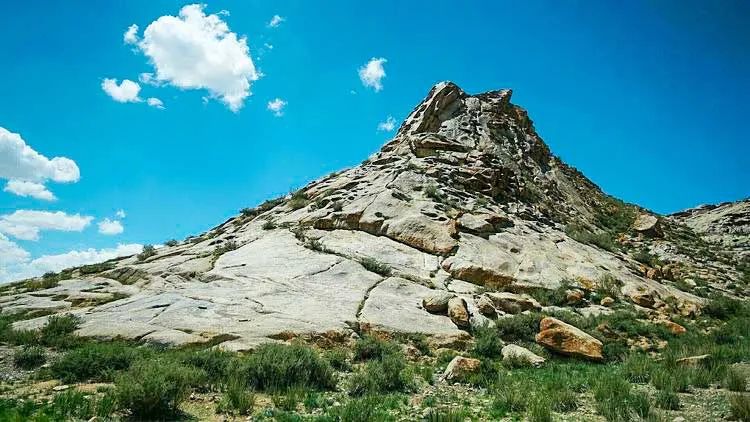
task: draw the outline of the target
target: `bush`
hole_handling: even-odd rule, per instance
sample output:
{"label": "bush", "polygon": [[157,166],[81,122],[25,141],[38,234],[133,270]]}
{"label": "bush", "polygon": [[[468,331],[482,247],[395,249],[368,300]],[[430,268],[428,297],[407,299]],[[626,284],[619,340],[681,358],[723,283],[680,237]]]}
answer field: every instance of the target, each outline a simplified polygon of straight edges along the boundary
{"label": "bush", "polygon": [[297,210],[306,207],[310,201],[307,195],[301,190],[296,191],[292,194],[290,199],[288,203],[292,210]]}
{"label": "bush", "polygon": [[42,344],[53,347],[68,347],[75,343],[76,339],[71,335],[78,327],[80,323],[80,318],[74,315],[67,314],[65,315],[54,315],[50,316],[44,326],[40,329],[39,336],[39,340]]}
{"label": "bush", "polygon": [[217,410],[222,413],[235,413],[241,415],[247,415],[251,413],[255,402],[255,393],[248,389],[245,381],[237,377],[233,377],[226,383],[221,401],[219,403]]}
{"label": "bush", "polygon": [[276,224],[273,221],[267,220],[262,224],[261,228],[264,230],[271,230],[276,228]]}
{"label": "bush", "polygon": [[354,348],[354,359],[360,361],[374,359],[382,359],[388,355],[400,353],[398,344],[368,335],[365,335],[356,341]]}
{"label": "bush", "polygon": [[744,394],[732,394],[729,399],[731,412],[733,417],[738,420],[744,422],[750,422],[750,395]]}
{"label": "bush", "polygon": [[27,346],[14,352],[14,363],[17,367],[28,370],[38,367],[45,363],[46,359],[45,351],[41,347],[35,346]]}
{"label": "bush", "polygon": [[655,402],[656,406],[662,409],[669,410],[678,410],[680,407],[680,401],[679,397],[675,392],[667,390],[663,390],[658,392],[655,398]]}
{"label": "bush", "polygon": [[633,415],[642,418],[648,417],[650,410],[650,405],[647,395],[640,393],[633,393],[631,390],[631,385],[624,379],[615,374],[604,374],[594,385],[594,395],[597,411],[609,421],[630,421]]}
{"label": "bush", "polygon": [[349,353],[347,349],[342,347],[338,347],[333,349],[332,349],[325,352],[324,356],[331,365],[334,368],[341,371],[347,371],[351,370],[351,366],[348,361],[349,357]]}
{"label": "bush", "polygon": [[152,256],[156,255],[156,250],[154,246],[150,245],[144,245],[141,253],[139,253],[136,257],[138,261],[143,261],[147,259]]}
{"label": "bush", "polygon": [[651,379],[651,375],[654,370],[654,366],[652,358],[644,354],[634,353],[628,356],[624,361],[622,367],[623,374],[630,382],[640,384],[648,383]]}
{"label": "bush", "polygon": [[496,321],[496,327],[501,338],[508,341],[515,341],[520,340],[533,342],[535,336],[539,329],[539,324],[542,318],[541,314],[521,314],[510,317],[498,318]]}
{"label": "bush", "polygon": [[707,315],[717,319],[726,320],[732,317],[739,316],[743,316],[748,314],[748,311],[741,301],[727,297],[721,294],[715,294],[710,297],[707,305],[703,307],[703,312]]}
{"label": "bush", "polygon": [[596,291],[602,298],[608,296],[614,299],[616,299],[621,296],[621,292],[622,282],[613,276],[609,274],[604,274],[599,280]]}
{"label": "bush", "polygon": [[387,421],[391,419],[385,409],[381,409],[381,398],[376,396],[367,396],[359,399],[350,400],[344,405],[334,409],[331,416],[343,422],[358,422],[381,421]]}
{"label": "bush", "polygon": [[744,372],[736,368],[732,367],[727,372],[726,377],[723,383],[724,387],[731,391],[738,392],[745,392],[747,388],[747,377]]}
{"label": "bush", "polygon": [[129,344],[121,342],[106,342],[100,343],[88,342],[75,349],[68,351],[57,361],[53,363],[50,369],[53,376],[60,379],[65,383],[70,383],[87,381],[108,382],[113,380],[115,372],[128,369],[139,354],[137,350]]}
{"label": "bush", "polygon": [[180,243],[175,239],[171,239],[165,242],[165,244],[166,246],[173,247],[178,245]]}
{"label": "bush", "polygon": [[634,253],[631,257],[637,261],[648,266],[654,267],[659,265],[660,263],[657,257],[651,254],[648,249],[642,248]]}
{"label": "bush", "polygon": [[215,248],[213,252],[215,256],[219,256],[227,252],[237,249],[239,247],[236,241],[228,241]]}
{"label": "bush", "polygon": [[212,348],[208,349],[195,351],[191,350],[187,350],[180,358],[180,362],[202,370],[206,373],[207,381],[212,384],[217,384],[224,381],[229,377],[236,374],[233,367],[236,363],[235,354],[219,349]]}
{"label": "bush", "polygon": [[387,276],[391,275],[391,268],[387,264],[379,262],[375,258],[367,257],[360,260],[361,265],[367,270],[383,276]]}
{"label": "bush", "polygon": [[549,399],[539,396],[541,397],[535,397],[531,402],[529,406],[528,413],[528,417],[529,421],[534,422],[552,422],[552,418],[551,407]]}
{"label": "bush", "polygon": [[91,417],[94,413],[94,405],[92,401],[81,392],[74,390],[67,390],[56,395],[50,404],[47,414],[54,420],[85,420]]}
{"label": "bush", "polygon": [[276,344],[265,344],[258,347],[255,352],[245,358],[241,365],[241,370],[247,378],[249,385],[254,388],[261,390],[267,390],[271,391],[293,387],[304,387],[322,389],[329,389],[335,387],[336,381],[334,372],[330,364],[309,347],[299,344],[288,345]]}
{"label": "bush", "polygon": [[367,394],[373,394],[386,393],[406,390],[412,385],[412,381],[408,376],[406,369],[406,362],[402,355],[394,354],[390,354],[378,360],[374,360],[367,363],[363,370],[354,374],[351,379],[349,389],[350,394],[356,396],[361,396]]}
{"label": "bush", "polygon": [[495,393],[490,408],[490,414],[496,418],[501,418],[512,412],[522,412],[526,410],[528,403],[528,392],[519,384],[502,384]]}
{"label": "bush", "polygon": [[179,404],[186,399],[191,387],[200,384],[205,378],[205,372],[167,359],[141,360],[127,371],[116,378],[116,389],[117,399],[121,409],[129,411],[134,418],[151,420],[173,416],[177,414]]}
{"label": "bush", "polygon": [[503,345],[503,341],[501,340],[497,329],[489,326],[483,326],[475,329],[473,333],[475,342],[472,351],[474,355],[479,357],[494,358],[500,356]]}

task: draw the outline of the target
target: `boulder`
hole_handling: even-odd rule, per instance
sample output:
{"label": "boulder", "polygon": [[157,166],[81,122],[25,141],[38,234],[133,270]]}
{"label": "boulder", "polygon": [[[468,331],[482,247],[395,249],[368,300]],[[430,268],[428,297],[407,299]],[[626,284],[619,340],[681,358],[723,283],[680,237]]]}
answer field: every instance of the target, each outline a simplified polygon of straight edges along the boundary
{"label": "boulder", "polygon": [[455,295],[446,292],[444,293],[440,293],[423,299],[422,304],[425,310],[431,313],[443,314],[448,311],[448,303],[451,298],[455,296]]}
{"label": "boulder", "polygon": [[577,305],[581,303],[584,299],[584,292],[578,289],[566,290],[566,301],[568,305]]}
{"label": "boulder", "polygon": [[632,302],[640,306],[647,308],[653,308],[655,304],[655,300],[653,295],[649,292],[639,291],[635,291],[628,295]]}
{"label": "boulder", "polygon": [[476,302],[477,308],[482,315],[489,317],[493,317],[497,315],[497,313],[492,300],[485,295],[481,295]]}
{"label": "boulder", "polygon": [[699,355],[681,358],[676,360],[676,364],[677,363],[684,366],[695,367],[701,365],[705,361],[711,358],[711,354],[702,354],[704,355]]}
{"label": "boulder", "polygon": [[668,328],[671,333],[675,335],[680,335],[685,334],[687,330],[686,329],[685,327],[679,324],[669,320],[664,320],[659,323],[663,325],[667,328]]}
{"label": "boulder", "polygon": [[468,376],[478,372],[481,364],[480,360],[461,356],[456,356],[451,361],[446,368],[441,378],[443,381],[456,382],[465,381]]}
{"label": "boulder", "polygon": [[536,300],[530,296],[525,294],[519,294],[507,292],[492,292],[485,295],[491,300],[495,307],[509,314],[516,314],[528,310],[534,310],[538,311],[542,309],[541,305]]}
{"label": "boulder", "polygon": [[508,344],[502,348],[501,352],[503,360],[519,360],[527,363],[533,366],[539,366],[545,362],[544,358],[523,347],[513,344]]}
{"label": "boulder", "polygon": [[571,325],[551,317],[546,317],[540,323],[540,331],[536,336],[536,342],[550,350],[557,353],[569,356],[585,358],[590,360],[599,361],[603,360],[602,351],[603,344],[595,338],[581,330]]}
{"label": "boulder", "polygon": [[640,214],[635,220],[632,226],[633,230],[646,236],[651,237],[662,237],[663,233],[661,227],[659,218],[653,215],[649,214]]}
{"label": "boulder", "polygon": [[471,233],[481,234],[486,233],[490,233],[494,231],[494,226],[484,217],[486,216],[471,214],[463,214],[458,220],[458,224],[460,228]]}
{"label": "boulder", "polygon": [[615,301],[612,297],[606,296],[600,302],[601,305],[607,307],[611,306]]}
{"label": "boulder", "polygon": [[470,328],[470,318],[469,314],[465,300],[459,297],[451,297],[448,302],[448,315],[453,323],[460,328]]}

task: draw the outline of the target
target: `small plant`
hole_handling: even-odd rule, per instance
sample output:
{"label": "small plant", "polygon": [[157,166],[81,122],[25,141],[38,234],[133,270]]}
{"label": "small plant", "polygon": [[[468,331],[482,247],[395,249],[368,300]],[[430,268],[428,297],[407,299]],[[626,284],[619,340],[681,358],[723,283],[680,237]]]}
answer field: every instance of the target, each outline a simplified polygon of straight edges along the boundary
{"label": "small plant", "polygon": [[236,241],[230,240],[217,247],[214,251],[214,255],[217,256],[223,255],[225,253],[235,250],[239,247]]}
{"label": "small plant", "polygon": [[171,239],[165,242],[165,244],[166,246],[173,247],[178,245],[180,243],[175,239]]}
{"label": "small plant", "polygon": [[333,409],[331,416],[341,421],[354,422],[383,421],[389,420],[389,415],[386,410],[381,408],[381,398],[376,396],[368,396],[361,398],[348,401],[345,405]]}
{"label": "small plant", "polygon": [[598,294],[602,297],[610,297],[617,300],[621,295],[622,282],[610,274],[603,274],[599,280],[596,290]]}
{"label": "small plant", "polygon": [[66,383],[91,381],[103,382],[112,381],[115,372],[125,370],[130,367],[139,354],[136,348],[126,343],[120,342],[88,342],[66,353],[59,359],[53,363],[50,369],[52,374]]}
{"label": "small plant", "polygon": [[383,276],[390,276],[392,271],[390,267],[386,264],[378,261],[375,258],[367,257],[360,260],[361,265],[367,270]]}
{"label": "small plant", "polygon": [[637,353],[632,353],[624,361],[622,367],[623,373],[630,382],[640,384],[648,383],[654,370],[654,365],[652,359],[646,355]]}
{"label": "small plant", "polygon": [[292,193],[291,197],[288,204],[292,210],[297,210],[306,207],[310,202],[309,198],[308,198],[307,194],[300,189]]}
{"label": "small plant", "polygon": [[247,208],[242,208],[240,211],[241,216],[247,218],[253,217],[253,216],[257,215],[257,213],[255,209],[246,207]]}
{"label": "small plant", "polygon": [[39,340],[42,344],[53,347],[67,347],[76,341],[71,334],[78,328],[80,322],[80,318],[74,315],[66,314],[64,315],[53,315],[49,317],[45,325],[39,330]]}
{"label": "small plant", "polygon": [[219,403],[217,410],[222,413],[235,413],[241,415],[247,415],[252,413],[255,401],[255,393],[248,389],[245,381],[238,377],[232,377],[227,383],[224,389],[223,395]]}
{"label": "small plant", "polygon": [[528,409],[528,417],[529,421],[534,422],[552,422],[552,418],[551,405],[549,399],[543,396],[539,396],[534,398],[531,402]]}
{"label": "small plant", "polygon": [[241,369],[250,386],[259,390],[272,390],[287,389],[293,387],[302,387],[322,389],[334,388],[336,381],[335,374],[329,363],[315,352],[312,348],[299,344],[286,345],[280,344],[263,344],[241,362]]}
{"label": "small plant", "polygon": [[729,399],[731,412],[733,417],[738,420],[744,422],[750,422],[750,395],[746,394],[732,394]]}
{"label": "small plant", "polygon": [[142,252],[137,255],[137,260],[140,261],[144,261],[150,257],[156,255],[156,250],[154,246],[150,245],[144,245],[142,251]]}
{"label": "small plant", "polygon": [[475,341],[472,351],[475,356],[481,357],[494,358],[500,356],[500,353],[503,346],[503,343],[499,335],[498,330],[493,327],[487,326],[483,326],[475,329],[473,334]]}
{"label": "small plant", "polygon": [[269,220],[265,220],[265,221],[261,227],[264,230],[271,230],[276,228],[276,224],[273,221]]}
{"label": "small plant", "polygon": [[361,361],[375,359],[382,359],[389,355],[395,354],[399,353],[399,348],[397,344],[368,335],[365,335],[356,341],[354,348],[354,360]]}
{"label": "small plant", "polygon": [[731,391],[738,392],[745,392],[747,388],[748,379],[744,372],[734,367],[730,367],[726,375],[723,385],[726,388]]}
{"label": "small plant", "polygon": [[648,266],[654,267],[660,264],[660,262],[658,258],[650,253],[648,249],[642,248],[634,253],[631,257],[637,261]]}
{"label": "small plant", "polygon": [[743,316],[748,314],[748,308],[740,301],[717,293],[709,297],[709,303],[703,308],[703,312],[707,315],[717,319],[726,320],[735,316]]}
{"label": "small plant", "polygon": [[332,207],[333,211],[338,212],[342,211],[343,207],[343,202],[339,201],[335,201],[334,203],[333,201]]}
{"label": "small plant", "polygon": [[46,355],[43,348],[36,346],[27,346],[16,351],[14,355],[13,361],[16,366],[22,369],[29,370],[40,366],[46,362]]}
{"label": "small plant", "polygon": [[333,368],[342,371],[351,371],[351,365],[348,360],[349,356],[349,353],[347,349],[342,347],[338,347],[333,349],[332,349],[325,352],[324,357],[326,358]]}
{"label": "small plant", "polygon": [[494,394],[494,398],[491,403],[490,411],[492,416],[497,418],[501,418],[512,412],[521,412],[525,411],[528,405],[528,395],[521,385],[516,385],[505,383],[503,383]]}
{"label": "small plant", "polygon": [[429,198],[433,199],[437,202],[444,202],[445,198],[444,194],[441,192],[436,184],[432,184],[425,186],[424,191],[425,195]]}
{"label": "small plant", "polygon": [[539,329],[539,324],[542,318],[541,314],[519,314],[511,317],[503,318],[498,318],[496,322],[496,326],[499,334],[502,339],[510,341],[522,340],[525,341],[534,341],[534,338]]}
{"label": "small plant", "polygon": [[404,391],[411,387],[412,381],[407,375],[405,358],[400,354],[389,354],[378,360],[372,360],[365,365],[364,369],[354,374],[350,380],[349,393],[354,396],[361,396],[367,394],[380,394],[399,391]]}
{"label": "small plant", "polygon": [[662,409],[669,410],[678,410],[680,407],[680,401],[679,396],[675,392],[667,390],[662,390],[657,393],[655,398],[655,402],[656,406]]}
{"label": "small plant", "polygon": [[640,393],[635,393],[631,391],[631,385],[624,379],[615,374],[606,374],[594,384],[593,392],[596,403],[597,411],[608,420],[619,421],[625,421],[630,420],[633,415],[642,418],[648,417],[650,410],[650,405],[647,395]]}

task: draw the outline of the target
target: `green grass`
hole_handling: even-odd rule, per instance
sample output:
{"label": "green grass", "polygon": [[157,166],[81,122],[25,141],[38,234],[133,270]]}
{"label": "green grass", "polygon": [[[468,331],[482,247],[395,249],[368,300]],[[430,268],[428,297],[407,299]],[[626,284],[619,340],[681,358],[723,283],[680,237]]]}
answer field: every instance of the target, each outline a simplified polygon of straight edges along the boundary
{"label": "green grass", "polygon": [[386,393],[408,391],[413,385],[413,379],[409,376],[410,372],[407,369],[407,364],[402,354],[390,354],[379,359],[367,362],[364,368],[354,374],[351,378],[349,384],[349,393],[354,396],[361,396],[369,394],[382,394]]}
{"label": "green grass", "polygon": [[243,415],[251,414],[255,404],[255,393],[247,387],[247,383],[242,379],[238,377],[231,377],[224,387],[222,397],[217,407],[217,411],[221,413],[225,413]]}
{"label": "green grass", "polygon": [[662,390],[657,393],[654,400],[656,406],[662,409],[669,410],[679,410],[681,406],[680,400],[678,394],[672,391],[668,390]]}
{"label": "green grass", "polygon": [[746,394],[734,394],[729,397],[730,409],[733,417],[737,420],[744,422],[750,422],[750,395]]}
{"label": "green grass", "polygon": [[46,362],[46,353],[43,348],[36,346],[26,346],[15,351],[13,359],[14,365],[22,369],[29,370],[40,366]]}
{"label": "green grass", "polygon": [[603,416],[609,421],[630,421],[633,416],[644,418],[648,417],[650,413],[650,403],[647,394],[632,391],[631,384],[617,374],[602,374],[601,378],[595,382],[593,389],[594,396],[596,403],[597,412]]}
{"label": "green grass", "polygon": [[477,357],[492,358],[500,357],[503,343],[498,330],[494,327],[486,326],[476,328],[473,330],[474,340],[474,345],[472,350],[472,354]]}
{"label": "green grass", "polygon": [[87,342],[78,347],[67,352],[59,359],[53,363],[50,369],[53,376],[67,383],[90,381],[99,382],[107,382],[112,381],[116,372],[128,369],[131,365],[143,352],[138,350],[130,343],[116,341],[114,342]]}
{"label": "green grass", "polygon": [[746,374],[742,371],[736,368],[728,368],[723,384],[724,387],[731,391],[738,392],[745,392],[747,389],[748,379]]}
{"label": "green grass", "polygon": [[336,386],[336,377],[331,365],[314,350],[308,346],[297,344],[288,345],[278,344],[263,344],[241,361],[240,371],[253,389],[266,391],[283,390],[295,387],[303,387],[317,389],[330,389]]}
{"label": "green grass", "polygon": [[387,356],[393,354],[400,353],[399,345],[393,342],[383,340],[373,336],[365,335],[357,340],[354,346],[354,360],[361,361],[373,359],[382,359]]}

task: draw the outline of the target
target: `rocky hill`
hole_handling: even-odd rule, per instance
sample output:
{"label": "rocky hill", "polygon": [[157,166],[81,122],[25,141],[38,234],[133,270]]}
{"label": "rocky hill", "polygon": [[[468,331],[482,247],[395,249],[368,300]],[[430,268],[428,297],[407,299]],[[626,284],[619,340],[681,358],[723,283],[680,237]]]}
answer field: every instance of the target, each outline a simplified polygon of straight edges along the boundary
{"label": "rocky hill", "polygon": [[[403,123],[395,137],[361,165],[320,179],[291,194],[245,211],[208,232],[127,258],[47,276],[50,288],[27,288],[27,284],[45,286],[45,278],[6,287],[0,303],[4,312],[36,310],[73,313],[82,317],[81,335],[131,338],[173,344],[200,342],[222,335],[225,347],[239,351],[268,340],[303,335],[347,336],[364,331],[420,332],[445,342],[470,339],[469,328],[486,323],[508,311],[504,301],[517,301],[521,294],[567,286],[574,295],[585,293],[575,305],[581,313],[605,312],[596,293],[607,288],[640,307],[685,315],[696,313],[710,289],[726,291],[745,286],[739,262],[747,259],[750,207],[748,202],[703,207],[664,217],[608,196],[582,174],[553,155],[536,132],[525,110],[511,103],[510,89],[470,95],[447,81],[436,85]],[[431,312],[422,304],[427,298],[452,296],[463,298],[462,318]],[[43,323],[45,317],[23,321],[23,327]],[[492,295],[504,291],[507,300]],[[690,287],[706,290],[700,296]]]}

